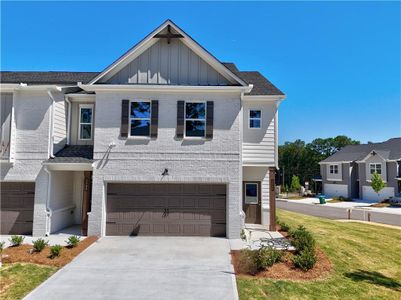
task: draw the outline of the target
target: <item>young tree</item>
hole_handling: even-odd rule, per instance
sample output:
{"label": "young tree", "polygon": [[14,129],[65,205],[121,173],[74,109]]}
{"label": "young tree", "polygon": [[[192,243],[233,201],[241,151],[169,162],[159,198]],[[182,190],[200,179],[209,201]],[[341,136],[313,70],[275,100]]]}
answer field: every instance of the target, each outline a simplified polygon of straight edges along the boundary
{"label": "young tree", "polygon": [[382,178],[381,177],[377,172],[375,172],[372,174],[371,185],[372,189],[379,195],[379,193],[386,185]]}
{"label": "young tree", "polygon": [[294,175],[292,177],[291,186],[291,190],[294,191],[299,191],[301,187],[300,181],[298,176]]}

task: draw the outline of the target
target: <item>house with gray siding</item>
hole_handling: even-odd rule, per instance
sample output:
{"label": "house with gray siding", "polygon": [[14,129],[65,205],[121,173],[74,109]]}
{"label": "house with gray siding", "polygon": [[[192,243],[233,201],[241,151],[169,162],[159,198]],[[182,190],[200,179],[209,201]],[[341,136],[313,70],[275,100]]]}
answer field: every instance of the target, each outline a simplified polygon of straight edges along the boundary
{"label": "house with gray siding", "polygon": [[277,163],[278,108],[285,95],[258,71],[241,71],[232,63],[222,63],[171,21],[167,20],[132,48],[100,72],[1,72],[1,234],[19,234],[48,235],[73,225],[79,225],[83,234],[103,236],[108,235],[146,235],[219,236],[238,239],[245,223],[262,224],[274,230],[275,210],[274,180]]}
{"label": "house with gray siding", "polygon": [[[331,156],[320,162],[320,167],[323,186],[323,193],[328,196],[341,196],[354,199],[378,200],[379,201],[397,196],[401,193],[401,138],[392,138],[385,142],[346,146]],[[377,194],[371,187],[371,175],[376,172],[378,173],[386,184],[385,188]]]}

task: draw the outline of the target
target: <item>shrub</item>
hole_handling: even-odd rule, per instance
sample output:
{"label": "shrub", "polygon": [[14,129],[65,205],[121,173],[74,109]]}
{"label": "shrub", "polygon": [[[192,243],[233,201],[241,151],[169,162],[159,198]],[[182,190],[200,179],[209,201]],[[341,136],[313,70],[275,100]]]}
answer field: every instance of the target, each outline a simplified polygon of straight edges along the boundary
{"label": "shrub", "polygon": [[292,177],[290,189],[292,190],[290,191],[299,191],[301,187],[300,181],[298,176],[294,175]]}
{"label": "shrub", "polygon": [[282,257],[282,251],[275,249],[271,247],[262,247],[262,248],[258,250],[257,264],[258,268],[259,269],[265,269],[280,261]]}
{"label": "shrub", "polygon": [[35,241],[33,241],[33,247],[34,251],[39,252],[40,252],[48,245],[48,241],[43,240],[45,239],[40,238]]}
{"label": "shrub", "polygon": [[247,239],[245,232],[245,231],[243,228],[240,233],[240,236],[241,240],[246,241]]}
{"label": "shrub", "polygon": [[60,245],[55,245],[50,248],[50,254],[51,252],[50,258],[54,258],[60,256],[61,250],[62,250],[62,246]]}
{"label": "shrub", "polygon": [[277,223],[280,227],[282,231],[288,232],[292,231],[291,230],[290,226],[286,223],[279,220],[278,219]]}
{"label": "shrub", "polygon": [[13,245],[13,247],[21,245],[25,237],[16,235],[13,235],[9,240],[11,244],[12,247]]}
{"label": "shrub", "polygon": [[5,247],[5,242],[3,241],[1,242],[0,243],[0,255],[2,253]]}
{"label": "shrub", "polygon": [[295,248],[296,248],[297,252],[301,252],[305,250],[309,250],[314,251],[316,243],[315,240],[310,232],[306,230],[304,226],[300,225],[296,230],[292,231],[291,232],[290,234],[293,239],[292,243]]}
{"label": "shrub", "polygon": [[247,273],[253,275],[255,275],[258,271],[258,264],[257,251],[248,249],[244,249],[240,251],[239,262],[239,272],[243,273]]}
{"label": "shrub", "polygon": [[74,236],[70,236],[66,242],[68,247],[72,248],[77,246],[80,241],[80,238],[78,236],[72,235]]}
{"label": "shrub", "polygon": [[316,255],[314,250],[310,249],[305,249],[298,254],[293,257],[293,262],[295,267],[300,269],[304,271],[307,271],[313,268],[316,263],[317,259]]}

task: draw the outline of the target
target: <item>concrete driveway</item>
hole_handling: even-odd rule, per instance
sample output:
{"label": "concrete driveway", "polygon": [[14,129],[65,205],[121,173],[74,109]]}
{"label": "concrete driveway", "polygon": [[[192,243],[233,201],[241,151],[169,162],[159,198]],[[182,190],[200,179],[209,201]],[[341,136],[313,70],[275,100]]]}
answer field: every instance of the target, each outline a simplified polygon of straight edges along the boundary
{"label": "concrete driveway", "polygon": [[103,237],[68,265],[59,271],[28,295],[25,299],[150,299],[208,299],[238,299],[234,274],[229,253],[230,248],[228,239],[197,237]]}

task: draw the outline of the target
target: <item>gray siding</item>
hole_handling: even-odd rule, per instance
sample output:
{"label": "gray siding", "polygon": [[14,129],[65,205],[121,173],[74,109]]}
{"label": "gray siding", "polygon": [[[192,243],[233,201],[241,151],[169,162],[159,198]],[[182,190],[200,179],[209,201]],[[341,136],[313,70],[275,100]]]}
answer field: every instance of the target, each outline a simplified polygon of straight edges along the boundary
{"label": "gray siding", "polygon": [[67,133],[66,122],[66,117],[67,119],[66,113],[64,97],[62,94],[61,96],[54,104],[54,119],[53,128],[54,142],[53,140],[54,148],[54,153],[57,153],[59,151],[65,146],[66,142]]}
{"label": "gray siding", "polygon": [[342,180],[334,181],[328,180],[327,177],[327,169],[329,165],[327,164],[323,164],[320,166],[321,170],[321,173],[323,184],[325,183],[336,184],[348,184],[350,181],[350,164],[348,163],[343,163],[342,165],[341,163],[342,173]]}
{"label": "gray siding", "polygon": [[0,110],[1,116],[1,120],[0,143],[0,159],[8,159],[10,155],[11,128],[11,121],[13,101],[12,94],[7,94],[3,93],[5,94],[1,94]]}
{"label": "gray siding", "polygon": [[398,189],[398,183],[396,179],[397,175],[397,162],[387,162],[387,186],[389,187],[393,187],[395,190],[396,193]]}
{"label": "gray siding", "polygon": [[108,80],[107,83],[114,84],[158,84],[181,85],[230,85],[230,82],[216,71],[207,63],[179,40],[174,38],[169,45],[165,39],[158,41]]}

